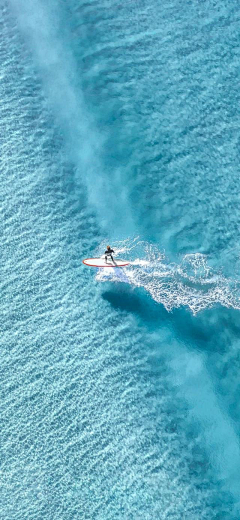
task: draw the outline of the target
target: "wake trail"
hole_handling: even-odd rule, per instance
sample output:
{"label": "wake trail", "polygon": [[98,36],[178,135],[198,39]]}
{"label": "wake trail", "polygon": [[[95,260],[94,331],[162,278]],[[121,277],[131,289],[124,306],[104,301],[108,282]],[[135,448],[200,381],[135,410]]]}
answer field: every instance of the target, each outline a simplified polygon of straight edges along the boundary
{"label": "wake trail", "polygon": [[[212,268],[208,265],[208,260],[207,256],[200,253],[188,254],[184,256],[179,264],[169,262],[165,254],[156,247],[149,243],[134,239],[134,241],[128,239],[122,242],[118,242],[114,252],[124,254],[124,258],[130,261],[129,267],[118,269],[101,269],[97,272],[96,279],[101,282],[111,281],[112,282],[123,282],[128,284],[133,287],[140,287],[145,289],[157,303],[162,304],[169,311],[182,306],[189,308],[194,315],[207,308],[210,308],[217,304],[230,308],[240,309],[240,284],[237,280],[225,277],[221,272],[214,272]],[[103,247],[102,243],[99,248],[99,252]],[[133,260],[130,259],[135,256]]]}
{"label": "wake trail", "polygon": [[[33,58],[34,66],[41,79],[45,96],[63,139],[68,162],[73,165],[75,174],[74,181],[76,185],[80,182],[87,188],[88,199],[96,212],[102,228],[107,227],[108,231],[111,226],[116,230],[122,227],[122,206],[124,205],[126,218],[131,229],[135,229],[129,205],[124,203],[127,193],[122,184],[118,169],[108,168],[105,158],[108,135],[99,128],[96,116],[90,105],[86,102],[82,80],[83,72],[79,67],[71,47],[67,15],[67,10],[57,2],[46,3],[42,0],[33,0],[29,2],[22,0],[10,0],[11,8],[15,19]],[[109,223],[109,214],[105,208],[111,209],[111,218]],[[60,29],[64,18],[64,32]]]}

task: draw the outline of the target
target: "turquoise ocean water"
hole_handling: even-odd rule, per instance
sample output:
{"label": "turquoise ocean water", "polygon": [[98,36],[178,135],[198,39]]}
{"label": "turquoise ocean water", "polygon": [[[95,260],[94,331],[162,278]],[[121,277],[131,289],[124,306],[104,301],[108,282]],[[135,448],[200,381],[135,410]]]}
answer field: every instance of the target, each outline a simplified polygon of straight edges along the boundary
{"label": "turquoise ocean water", "polygon": [[[240,256],[239,235],[240,213],[239,170],[240,114],[239,108],[240,8],[236,0],[169,1],[57,0],[1,0],[0,68],[1,286],[0,517],[6,520],[141,520],[240,520],[240,408],[239,404],[240,340]],[[81,259],[102,253],[108,243],[132,263],[125,269],[106,272],[85,267]]]}

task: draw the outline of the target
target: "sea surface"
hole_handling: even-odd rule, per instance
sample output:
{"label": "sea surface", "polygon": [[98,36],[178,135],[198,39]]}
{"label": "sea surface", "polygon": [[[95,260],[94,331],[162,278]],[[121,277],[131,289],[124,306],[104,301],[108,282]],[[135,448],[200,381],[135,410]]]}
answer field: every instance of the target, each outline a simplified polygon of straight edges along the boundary
{"label": "sea surface", "polygon": [[[240,3],[235,0],[121,0],[0,0],[0,192],[1,280],[0,319],[0,519],[11,520],[240,520],[240,185],[240,70]],[[82,259],[101,255],[109,243],[130,264],[127,268],[99,270],[82,265]]]}

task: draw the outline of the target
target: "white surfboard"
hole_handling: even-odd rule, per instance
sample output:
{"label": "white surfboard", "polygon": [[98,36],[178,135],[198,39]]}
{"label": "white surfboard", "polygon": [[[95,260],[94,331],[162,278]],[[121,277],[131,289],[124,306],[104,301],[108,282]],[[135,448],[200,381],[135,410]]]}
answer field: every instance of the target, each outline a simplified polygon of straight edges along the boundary
{"label": "white surfboard", "polygon": [[88,266],[99,267],[124,267],[128,265],[129,265],[129,262],[128,261],[120,260],[120,259],[112,261],[110,258],[109,258],[106,263],[105,258],[89,258],[84,260],[83,259],[83,263]]}

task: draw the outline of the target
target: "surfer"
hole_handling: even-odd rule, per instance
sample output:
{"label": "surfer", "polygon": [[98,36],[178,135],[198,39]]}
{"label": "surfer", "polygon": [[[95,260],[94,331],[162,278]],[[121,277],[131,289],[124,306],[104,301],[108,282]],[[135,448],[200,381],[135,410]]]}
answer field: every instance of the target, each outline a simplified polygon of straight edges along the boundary
{"label": "surfer", "polygon": [[107,249],[105,252],[105,260],[106,264],[107,262],[108,257],[110,257],[113,263],[114,261],[112,254],[113,252],[114,254],[114,251],[108,244]]}

